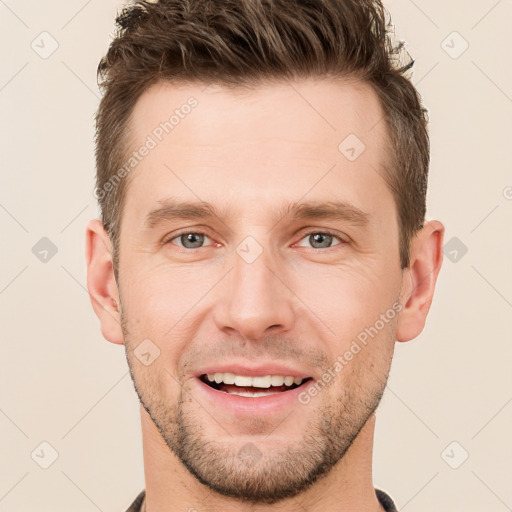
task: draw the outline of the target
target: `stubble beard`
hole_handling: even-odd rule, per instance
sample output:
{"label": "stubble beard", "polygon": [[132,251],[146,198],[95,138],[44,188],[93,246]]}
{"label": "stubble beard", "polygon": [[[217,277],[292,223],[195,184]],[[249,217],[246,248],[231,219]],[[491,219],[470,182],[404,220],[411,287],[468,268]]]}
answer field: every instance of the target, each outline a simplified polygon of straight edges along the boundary
{"label": "stubble beard", "polygon": [[[159,383],[159,375],[149,372],[142,376],[138,370],[139,366],[133,355],[134,342],[130,337],[126,322],[121,313],[128,365],[133,383],[140,402],[158,430],[167,446],[198,481],[219,495],[236,498],[252,504],[273,504],[299,495],[328,473],[343,457],[380,402],[388,379],[389,367],[379,375],[361,375],[343,383],[339,395],[334,403],[322,402],[313,418],[308,421],[300,437],[287,447],[282,448],[283,442],[279,442],[280,449],[268,448],[269,443],[237,441],[220,442],[207,436],[203,427],[205,422],[211,423],[220,428],[222,420],[196,403],[194,408],[204,413],[202,422],[194,413],[193,398],[183,384],[178,398],[173,405],[163,391],[170,388]],[[300,417],[306,405],[298,404],[296,410],[271,432],[278,435],[280,428],[286,431],[286,423],[293,420],[294,415]],[[322,400],[322,394],[328,394],[325,387],[314,400]],[[160,377],[167,382],[166,375]],[[223,430],[224,437],[230,436]]]}

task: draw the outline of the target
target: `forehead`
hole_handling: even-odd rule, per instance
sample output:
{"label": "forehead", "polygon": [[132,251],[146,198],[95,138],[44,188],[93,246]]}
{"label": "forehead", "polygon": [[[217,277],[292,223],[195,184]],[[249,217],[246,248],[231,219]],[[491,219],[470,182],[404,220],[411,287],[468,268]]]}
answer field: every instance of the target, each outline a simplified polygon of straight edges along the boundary
{"label": "forehead", "polygon": [[167,195],[179,195],[188,199],[200,199],[214,204],[239,201],[239,205],[254,210],[265,206],[272,207],[272,201],[286,198],[296,200],[307,193],[309,199],[335,200],[339,195],[351,202],[364,201],[370,209],[377,208],[384,192],[390,195],[382,178],[387,152],[387,141],[381,106],[372,86],[353,80],[311,80],[277,83],[246,89],[229,89],[218,85],[158,83],[146,90],[136,104],[129,121],[130,150],[140,153],[143,146],[150,147],[130,172],[125,205],[141,216]]}
{"label": "forehead", "polygon": [[[383,112],[376,93],[370,85],[355,79],[311,79],[299,81],[278,82],[247,87],[227,88],[220,85],[199,83],[185,84],[160,82],[148,88],[137,101],[129,120],[129,129],[133,142],[140,141],[150,133],[156,138],[172,139],[177,143],[192,143],[196,146],[215,143],[220,146],[226,145],[234,134],[246,144],[266,138],[285,137],[298,143],[313,144],[321,139],[334,145],[351,132],[367,143],[381,142],[384,133]],[[195,131],[191,140],[191,131]]]}

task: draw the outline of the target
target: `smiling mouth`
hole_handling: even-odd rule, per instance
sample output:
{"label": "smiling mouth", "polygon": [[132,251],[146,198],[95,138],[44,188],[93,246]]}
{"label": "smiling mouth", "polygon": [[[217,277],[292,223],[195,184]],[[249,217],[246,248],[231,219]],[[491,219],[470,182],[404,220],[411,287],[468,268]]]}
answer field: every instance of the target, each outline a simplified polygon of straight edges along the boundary
{"label": "smiling mouth", "polygon": [[202,374],[199,378],[202,382],[215,390],[238,396],[251,397],[258,397],[267,396],[275,394],[284,393],[303,386],[313,378],[311,377],[303,378],[296,378],[291,381],[289,377],[272,376],[260,377],[242,377],[231,374]]}

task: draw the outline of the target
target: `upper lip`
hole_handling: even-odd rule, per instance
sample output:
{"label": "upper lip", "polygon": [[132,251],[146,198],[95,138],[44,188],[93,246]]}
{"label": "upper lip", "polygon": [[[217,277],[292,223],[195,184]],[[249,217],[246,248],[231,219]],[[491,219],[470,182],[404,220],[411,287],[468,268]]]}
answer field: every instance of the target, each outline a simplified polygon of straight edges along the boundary
{"label": "upper lip", "polygon": [[227,363],[212,364],[206,366],[197,372],[196,376],[199,377],[205,374],[226,373],[230,373],[241,376],[248,376],[253,377],[273,375],[307,378],[311,376],[311,375],[302,370],[299,369],[273,363],[260,363],[252,365],[239,363]]}

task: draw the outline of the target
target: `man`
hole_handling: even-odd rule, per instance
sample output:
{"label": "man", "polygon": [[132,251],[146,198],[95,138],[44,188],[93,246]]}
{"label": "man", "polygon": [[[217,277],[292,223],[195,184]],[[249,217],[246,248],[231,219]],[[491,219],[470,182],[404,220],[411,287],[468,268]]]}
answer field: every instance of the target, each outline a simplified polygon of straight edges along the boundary
{"label": "man", "polygon": [[439,221],[425,221],[425,199],[429,159],[425,112],[415,88],[404,75],[410,64],[398,67],[400,47],[393,47],[387,30],[386,13],[378,0],[215,0],[164,0],[137,3],[118,16],[119,33],[98,68],[105,92],[97,113],[97,196],[102,217],[89,222],[86,235],[87,285],[103,336],[112,343],[125,345],[128,364],[140,402],[146,486],[128,510],[163,511],[396,511],[392,498],[372,484],[372,452],[376,410],[386,385],[395,343],[417,338],[424,326],[441,264],[444,227]]}

